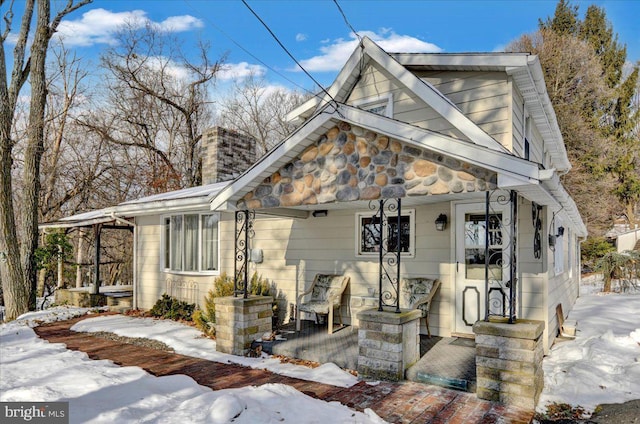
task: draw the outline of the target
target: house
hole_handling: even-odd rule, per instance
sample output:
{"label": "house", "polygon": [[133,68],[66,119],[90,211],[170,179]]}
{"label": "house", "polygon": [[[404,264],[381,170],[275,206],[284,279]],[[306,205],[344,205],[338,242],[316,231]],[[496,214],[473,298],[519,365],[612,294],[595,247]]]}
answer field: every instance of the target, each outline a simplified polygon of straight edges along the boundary
{"label": "house", "polygon": [[[550,346],[558,330],[556,310],[559,303],[568,314],[578,295],[580,242],[588,233],[573,201],[558,179],[571,168],[544,82],[538,57],[523,53],[441,54],[392,54],[364,37],[329,88],[291,112],[288,118],[298,125],[296,130],[259,160],[252,158],[251,141],[233,132],[217,129],[205,136],[204,185],[127,202],[85,216],[70,217],[45,226],[130,225],[134,228],[134,307],[148,309],[165,291],[199,304],[222,270],[230,274],[240,269],[257,272],[277,285],[283,313],[292,314],[292,305],[319,272],[350,276],[340,313],[347,324],[358,325],[357,311],[378,305],[378,300],[393,302],[398,292],[398,280],[408,277],[439,278],[442,286],[432,305],[430,319],[431,333],[442,336],[473,336],[472,324],[493,316],[544,321],[544,350]],[[254,161],[240,176],[232,173]]]}

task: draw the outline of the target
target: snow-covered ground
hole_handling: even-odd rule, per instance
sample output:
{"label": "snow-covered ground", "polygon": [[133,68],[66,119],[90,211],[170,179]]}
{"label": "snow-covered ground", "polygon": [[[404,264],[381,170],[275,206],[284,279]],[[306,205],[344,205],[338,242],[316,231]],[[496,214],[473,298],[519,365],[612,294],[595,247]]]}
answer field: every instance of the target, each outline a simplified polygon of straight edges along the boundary
{"label": "snow-covered ground", "polygon": [[607,294],[601,293],[603,282],[599,276],[591,276],[584,279],[581,288],[581,295],[567,319],[577,321],[577,334],[574,340],[556,343],[543,361],[544,379],[544,388],[537,408],[539,412],[544,412],[546,405],[553,402],[569,404],[573,406],[582,406],[589,413],[599,404],[612,403],[623,403],[630,400],[640,399],[640,291],[634,290],[624,294],[614,293]]}
{"label": "snow-covered ground", "polygon": [[[336,402],[325,402],[309,397],[286,385],[275,384],[215,391],[199,385],[190,377],[182,375],[155,377],[136,367],[120,367],[107,360],[90,360],[85,353],[67,350],[63,344],[52,344],[37,337],[31,327],[40,323],[69,318],[86,313],[85,309],[57,307],[49,310],[26,314],[16,321],[0,325],[0,401],[70,401],[70,422],[75,423],[118,423],[129,422],[152,423],[198,422],[219,423],[321,423],[325,422],[348,423],[379,423],[384,422],[369,409],[363,413],[354,411]],[[138,320],[141,324],[137,329],[132,319],[123,319],[123,325],[129,328],[128,336],[137,337],[167,331],[169,336],[162,340],[169,344],[193,353],[210,346],[189,327],[169,323],[153,325],[147,320]],[[104,316],[92,320],[97,327],[104,324]],[[333,370],[329,368],[326,375],[333,376]],[[184,337],[194,340],[180,340]]]}
{"label": "snow-covered ground", "polygon": [[[329,422],[370,423],[383,422],[371,410],[361,414],[336,403],[329,403],[311,398],[290,387],[276,384],[217,391],[200,386],[188,376],[154,377],[136,367],[119,367],[108,361],[92,361],[84,353],[69,351],[61,344],[51,344],[38,338],[31,328],[39,323],[66,319],[87,313],[88,309],[58,307],[27,314],[16,321],[0,325],[0,401],[70,401],[71,422],[229,422],[235,417],[234,423],[292,422],[301,423]],[[578,331],[575,340],[557,343],[544,360],[545,386],[538,407],[541,413],[549,402],[560,402],[583,407],[589,412],[600,403],[619,403],[640,398],[640,292],[605,295],[601,293],[602,280],[591,276],[583,281],[580,297],[567,319],[578,321]],[[110,331],[122,336],[156,339],[172,347],[178,353],[220,362],[233,362],[299,378],[349,387],[356,382],[355,378],[332,364],[326,364],[313,370],[305,367],[288,364],[269,358],[243,358],[215,352],[215,341],[201,337],[197,330],[175,322],[117,316],[98,316],[81,321],[72,328],[77,331]]]}
{"label": "snow-covered ground", "polygon": [[112,332],[120,336],[146,338],[160,341],[174,349],[176,353],[222,363],[234,363],[258,369],[264,369],[286,376],[344,387],[350,387],[358,382],[357,378],[332,363],[327,363],[313,369],[299,365],[285,364],[264,354],[262,358],[253,358],[243,357],[216,352],[216,341],[202,336],[200,330],[169,320],[160,320],[148,318],[135,318],[119,315],[113,315],[86,319],[75,324],[71,329],[80,332]]}

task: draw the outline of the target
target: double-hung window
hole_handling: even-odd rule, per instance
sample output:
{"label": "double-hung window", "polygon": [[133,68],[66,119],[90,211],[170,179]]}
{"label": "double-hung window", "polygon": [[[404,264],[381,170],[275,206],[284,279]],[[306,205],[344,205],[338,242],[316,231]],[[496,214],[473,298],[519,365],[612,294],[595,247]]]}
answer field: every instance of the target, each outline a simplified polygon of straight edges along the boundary
{"label": "double-hung window", "polygon": [[218,271],[218,232],[219,214],[178,214],[164,217],[163,222],[164,229],[163,233],[164,241],[163,268],[168,271],[183,272],[213,272]]}
{"label": "double-hung window", "polygon": [[[382,245],[384,250],[392,252],[400,251],[402,255],[414,256],[414,244],[415,225],[414,220],[414,210],[408,210],[401,213],[399,226],[398,223],[398,216],[393,214],[385,217],[386,222],[381,225],[379,216],[371,213],[360,213],[356,214],[357,235],[356,246],[356,256],[374,256],[379,255],[382,236]],[[398,233],[400,241],[398,250]]]}

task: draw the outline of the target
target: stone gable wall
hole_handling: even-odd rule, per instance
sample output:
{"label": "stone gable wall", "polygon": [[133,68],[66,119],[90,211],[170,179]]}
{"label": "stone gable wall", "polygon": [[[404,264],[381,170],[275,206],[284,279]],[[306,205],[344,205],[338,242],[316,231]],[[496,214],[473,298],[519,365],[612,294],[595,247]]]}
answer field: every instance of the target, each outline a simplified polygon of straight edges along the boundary
{"label": "stone gable wall", "polygon": [[331,129],[316,142],[303,151],[298,158],[282,167],[239,201],[237,206],[242,209],[253,209],[322,204],[337,202],[391,198],[483,191],[496,187],[496,173],[436,153],[421,149],[347,123],[342,122],[337,126]]}

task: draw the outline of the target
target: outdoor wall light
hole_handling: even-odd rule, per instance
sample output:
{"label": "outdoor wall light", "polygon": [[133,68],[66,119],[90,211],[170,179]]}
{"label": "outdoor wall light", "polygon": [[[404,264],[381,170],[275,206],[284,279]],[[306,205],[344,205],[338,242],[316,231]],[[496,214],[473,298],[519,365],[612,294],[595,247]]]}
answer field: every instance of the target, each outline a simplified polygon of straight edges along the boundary
{"label": "outdoor wall light", "polygon": [[314,210],[312,213],[313,217],[324,217],[328,216],[328,211],[326,210]]}
{"label": "outdoor wall light", "polygon": [[558,227],[557,232],[557,237],[563,236],[565,229],[563,226],[559,226],[561,227]]}
{"label": "outdoor wall light", "polygon": [[444,214],[440,214],[436,220],[435,222],[436,230],[439,231],[443,231],[446,229],[447,221],[447,216]]}

